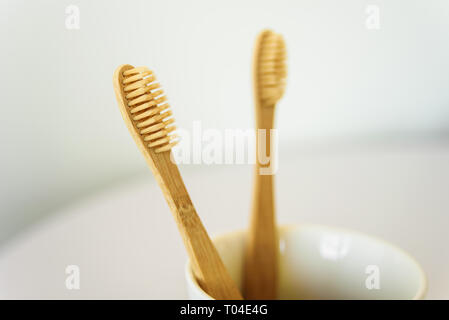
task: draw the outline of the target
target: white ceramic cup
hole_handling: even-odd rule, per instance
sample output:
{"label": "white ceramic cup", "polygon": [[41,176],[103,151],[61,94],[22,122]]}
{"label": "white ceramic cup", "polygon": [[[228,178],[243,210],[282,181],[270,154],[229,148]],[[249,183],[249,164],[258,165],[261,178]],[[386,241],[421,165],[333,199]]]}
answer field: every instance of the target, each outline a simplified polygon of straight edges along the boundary
{"label": "white ceramic cup", "polygon": [[[427,283],[425,275],[421,267],[414,258],[404,251],[382,240],[360,233],[337,228],[317,225],[288,225],[279,227],[280,260],[279,265],[279,287],[278,291],[279,299],[423,299],[426,293]],[[245,231],[235,231],[215,237],[214,242],[232,278],[241,287],[242,273],[245,242]],[[209,300],[213,298],[200,288],[192,273],[189,261],[185,270],[189,299]]]}

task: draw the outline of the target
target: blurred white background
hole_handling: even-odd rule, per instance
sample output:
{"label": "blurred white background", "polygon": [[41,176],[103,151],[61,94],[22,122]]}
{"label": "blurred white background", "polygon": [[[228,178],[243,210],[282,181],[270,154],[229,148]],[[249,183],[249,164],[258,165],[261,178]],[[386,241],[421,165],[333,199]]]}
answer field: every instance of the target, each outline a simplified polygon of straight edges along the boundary
{"label": "blurred white background", "polygon": [[[277,121],[282,145],[322,145],[370,141],[416,141],[449,139],[449,2],[445,0],[420,1],[380,0],[233,1],[80,1],[0,1],[0,27],[2,76],[0,80],[2,97],[0,177],[0,241],[4,241],[21,229],[68,203],[111,184],[148,171],[121,119],[112,90],[112,72],[120,64],[146,65],[154,69],[167,93],[179,127],[190,128],[194,120],[201,120],[204,128],[248,128],[253,126],[253,111],[250,70],[250,62],[254,38],[261,29],[268,27],[284,35],[288,46],[289,74],[287,92],[279,108]],[[65,8],[74,4],[80,8],[80,30],[67,30]],[[379,6],[380,29],[373,30],[366,27],[368,5]]]}

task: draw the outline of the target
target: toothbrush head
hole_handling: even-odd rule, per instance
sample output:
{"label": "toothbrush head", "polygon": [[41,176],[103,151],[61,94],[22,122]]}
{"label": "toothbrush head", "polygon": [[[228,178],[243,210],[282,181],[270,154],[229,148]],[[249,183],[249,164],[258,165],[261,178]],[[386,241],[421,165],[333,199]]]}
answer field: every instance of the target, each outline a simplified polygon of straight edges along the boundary
{"label": "toothbrush head", "polygon": [[286,64],[286,50],[285,43],[281,35],[275,33],[269,30],[265,30],[260,33],[256,42],[254,57],[253,71],[255,81],[254,81],[256,97],[263,106],[274,106],[284,93],[286,82],[287,69]]}
{"label": "toothbrush head", "polygon": [[117,68],[114,74],[113,81],[117,100],[123,117],[136,142],[144,147],[159,153],[169,151],[177,144],[177,135],[172,132],[176,129],[174,123],[174,119],[165,95],[159,84],[156,80],[154,73],[146,67],[134,67],[130,65],[122,65]]}

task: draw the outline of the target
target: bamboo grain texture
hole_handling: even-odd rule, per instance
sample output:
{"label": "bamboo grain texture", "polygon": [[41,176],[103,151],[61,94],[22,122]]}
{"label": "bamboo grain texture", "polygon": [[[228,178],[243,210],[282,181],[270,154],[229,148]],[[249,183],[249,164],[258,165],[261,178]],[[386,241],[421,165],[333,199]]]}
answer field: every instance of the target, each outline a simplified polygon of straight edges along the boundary
{"label": "bamboo grain texture", "polygon": [[[126,124],[138,147],[152,171],[163,193],[176,222],[192,265],[193,274],[201,288],[214,298],[221,300],[240,300],[242,297],[237,287],[231,278],[198,215],[187,191],[177,166],[171,159],[171,147],[177,143],[168,135],[172,130],[170,125],[174,122],[164,117],[171,117],[171,113],[166,115],[160,111],[168,108],[164,98],[160,97],[161,92],[154,93],[159,85],[154,85],[153,89],[147,91],[146,87],[151,86],[150,81],[152,74],[147,74],[148,83],[133,74],[135,67],[128,65],[122,65],[114,73],[113,82],[114,88],[121,113]],[[126,71],[130,73],[130,77],[134,76],[136,80],[131,79],[128,86],[131,92],[125,92],[124,79]],[[126,97],[130,97],[140,100],[131,107]],[[136,89],[132,85],[139,81],[144,82],[145,88],[141,88],[142,83],[135,85]],[[140,108],[138,112],[133,112],[136,108]]]}

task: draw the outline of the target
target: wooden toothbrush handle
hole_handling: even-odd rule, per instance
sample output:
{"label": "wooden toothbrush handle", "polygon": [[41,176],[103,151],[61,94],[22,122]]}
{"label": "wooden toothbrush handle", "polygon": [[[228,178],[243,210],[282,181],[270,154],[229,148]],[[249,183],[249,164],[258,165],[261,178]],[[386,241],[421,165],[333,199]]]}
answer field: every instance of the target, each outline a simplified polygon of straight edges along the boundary
{"label": "wooden toothbrush handle", "polygon": [[170,158],[170,152],[156,153],[151,152],[154,163],[157,169],[155,175],[162,188],[165,197],[174,216],[190,259],[192,269],[198,283],[204,291],[217,300],[242,300],[239,290],[230,276],[221,259],[214,245],[208,235],[194,207],[186,189],[179,171],[177,165],[172,162]]}
{"label": "wooden toothbrush handle", "polygon": [[[275,213],[274,188],[273,184],[274,180],[274,175],[261,175],[260,170],[265,167],[258,160],[255,167],[254,188],[250,226],[247,240],[244,283],[244,294],[246,299],[277,299],[277,292],[278,254],[279,248]],[[257,115],[257,129],[266,129],[266,140],[265,151],[271,159],[274,155],[270,154],[271,141],[270,140],[270,131],[273,127],[273,112],[274,108],[259,108]],[[257,146],[257,154],[259,154],[259,146]]]}

